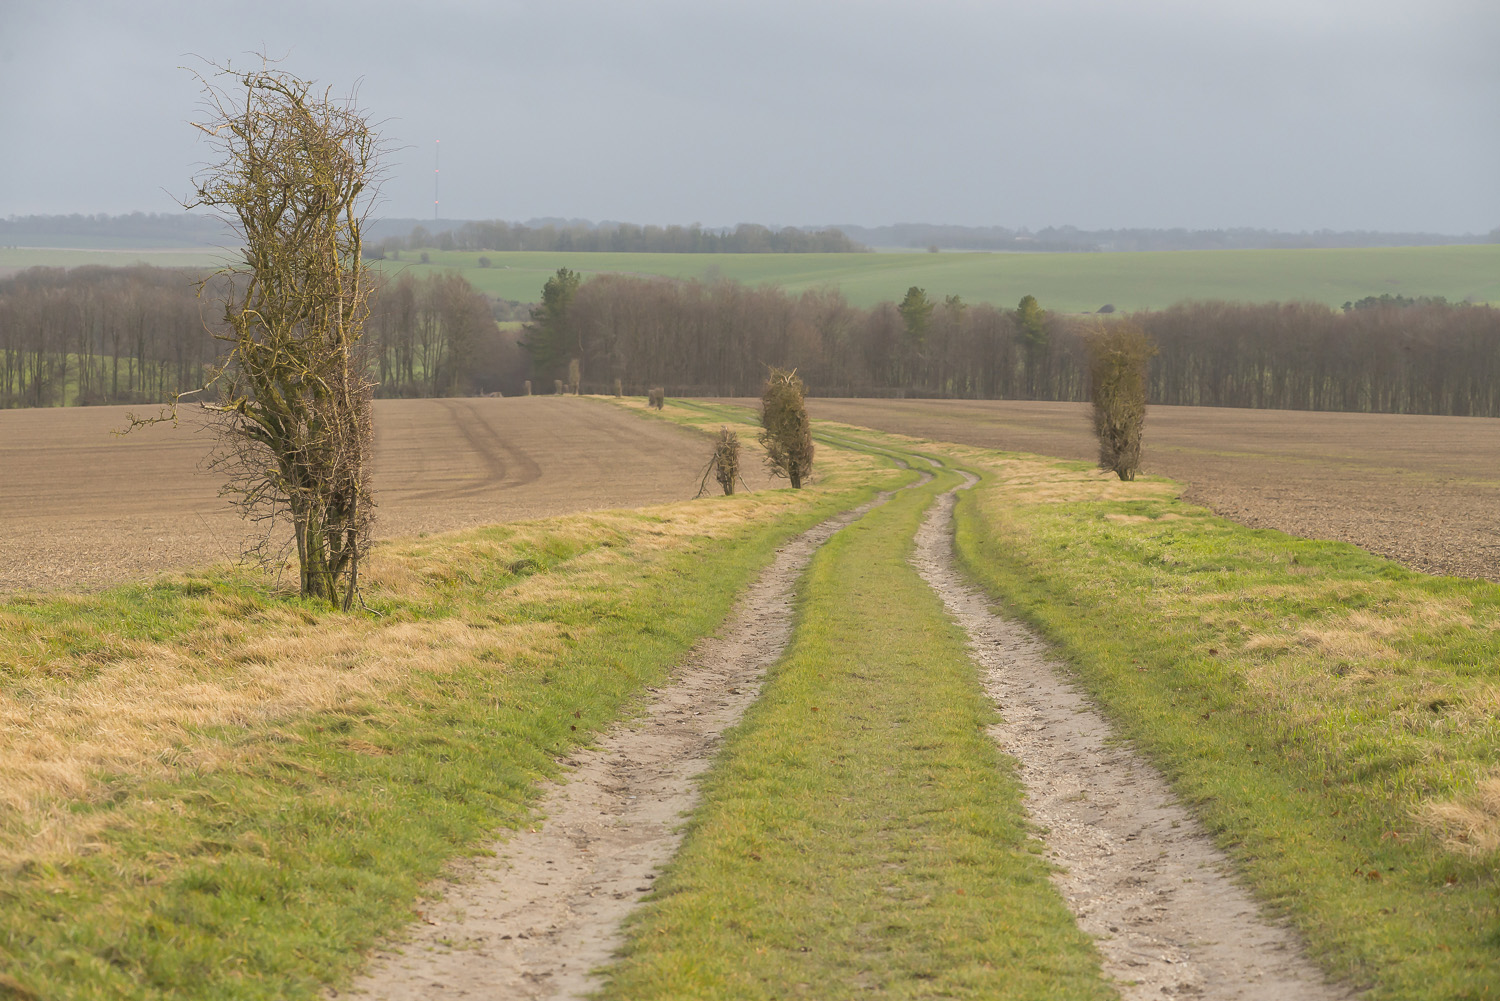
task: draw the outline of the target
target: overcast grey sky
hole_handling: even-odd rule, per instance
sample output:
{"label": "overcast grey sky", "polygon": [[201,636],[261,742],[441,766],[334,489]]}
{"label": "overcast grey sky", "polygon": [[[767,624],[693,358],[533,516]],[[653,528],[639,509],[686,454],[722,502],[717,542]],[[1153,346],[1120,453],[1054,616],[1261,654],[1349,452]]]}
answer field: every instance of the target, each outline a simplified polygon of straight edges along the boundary
{"label": "overcast grey sky", "polygon": [[345,92],[361,79],[360,101],[393,142],[382,216],[432,216],[433,139],[442,139],[442,216],[449,218],[573,217],[708,225],[926,222],[1006,226],[1324,228],[1482,233],[1500,225],[1500,4],[1492,0],[922,0],[461,2],[457,0],[89,3],[78,0],[0,0],[0,214],[170,211],[206,151],[189,125],[199,97],[188,54],[235,61],[258,49],[286,57],[282,67]]}

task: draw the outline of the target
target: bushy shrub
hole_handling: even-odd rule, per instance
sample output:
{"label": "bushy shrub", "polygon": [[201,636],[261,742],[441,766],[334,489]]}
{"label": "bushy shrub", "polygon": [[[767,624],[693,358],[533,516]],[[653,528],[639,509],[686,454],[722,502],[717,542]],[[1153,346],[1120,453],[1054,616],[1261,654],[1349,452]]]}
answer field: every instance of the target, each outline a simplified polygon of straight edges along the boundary
{"label": "bushy shrub", "polygon": [[1086,336],[1093,405],[1093,426],[1099,441],[1099,466],[1114,472],[1124,481],[1133,481],[1139,466],[1147,399],[1147,363],[1157,350],[1143,329],[1131,320],[1097,324]]}
{"label": "bushy shrub", "polygon": [[795,372],[772,368],[763,391],[760,442],[767,450],[767,463],[772,475],[787,477],[794,488],[800,488],[811,471],[814,454],[814,446],[804,402],[805,386]]}

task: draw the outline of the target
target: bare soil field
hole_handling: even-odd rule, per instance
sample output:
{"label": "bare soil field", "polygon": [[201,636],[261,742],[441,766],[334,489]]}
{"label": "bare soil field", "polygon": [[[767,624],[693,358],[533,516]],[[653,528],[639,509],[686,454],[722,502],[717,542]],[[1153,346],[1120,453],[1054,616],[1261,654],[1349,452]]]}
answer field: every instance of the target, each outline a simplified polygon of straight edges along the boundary
{"label": "bare soil field", "polygon": [[[21,588],[88,588],[134,579],[153,573],[236,559],[256,535],[218,495],[221,478],[199,467],[213,445],[197,410],[186,410],[182,426],[161,425],[116,438],[111,432],[125,425],[126,407],[0,410],[0,591]],[[620,408],[587,398],[532,397],[507,399],[382,400],[375,403],[376,442],[374,472],[379,536],[397,537],[595,509],[633,507],[692,498],[712,448],[708,439],[662,421],[645,420]],[[746,463],[752,487],[766,484],[757,466]]]}
{"label": "bare soil field", "polygon": [[[1186,497],[1238,522],[1306,537],[1346,541],[1424,572],[1500,580],[1500,422],[1495,419],[1156,406],[1148,412],[1143,469],[1190,485]],[[809,400],[810,416],[920,437],[1090,461],[1097,457],[1086,404],[1009,401]]]}

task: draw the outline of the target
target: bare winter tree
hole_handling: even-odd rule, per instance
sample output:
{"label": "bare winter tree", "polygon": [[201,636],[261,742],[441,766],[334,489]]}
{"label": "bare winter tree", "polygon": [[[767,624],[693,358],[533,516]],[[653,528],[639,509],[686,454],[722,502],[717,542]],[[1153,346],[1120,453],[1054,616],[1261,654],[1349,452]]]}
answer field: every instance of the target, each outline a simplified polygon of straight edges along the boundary
{"label": "bare winter tree", "polygon": [[347,610],[356,594],[360,559],[368,546],[372,507],[367,468],[371,439],[371,387],[361,341],[372,283],[362,257],[362,227],[373,196],[379,141],[352,99],[339,99],[290,74],[264,65],[248,73],[217,66],[212,78],[202,77],[209,120],[199,125],[219,158],[198,177],[187,207],[206,206],[220,210],[244,240],[243,262],[224,269],[231,287],[223,302],[229,350],[210,382],[219,388],[218,429],[223,448],[217,465],[231,475],[226,490],[250,517],[291,519],[301,574],[301,592]]}
{"label": "bare winter tree", "polygon": [[703,473],[697,497],[701,497],[706,490],[710,475],[719,483],[724,495],[734,495],[736,483],[744,484],[739,471],[740,442],[737,433],[726,426],[721,426],[721,430],[715,440],[715,449]]}

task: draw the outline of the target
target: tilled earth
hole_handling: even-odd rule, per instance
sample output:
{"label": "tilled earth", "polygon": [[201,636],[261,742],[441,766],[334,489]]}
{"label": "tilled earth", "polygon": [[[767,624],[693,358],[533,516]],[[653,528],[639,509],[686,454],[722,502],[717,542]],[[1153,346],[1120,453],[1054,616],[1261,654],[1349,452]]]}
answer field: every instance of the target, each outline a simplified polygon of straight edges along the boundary
{"label": "tilled earth", "polygon": [[[1186,498],[1238,522],[1307,537],[1346,541],[1424,572],[1500,580],[1500,419],[1156,406],[1148,411],[1142,471],[1187,483]],[[1090,461],[1097,457],[1087,404],[1005,401],[810,399],[810,416],[920,437]]]}
{"label": "tilled earth", "polygon": [[[197,408],[185,408],[182,426],[161,425],[118,436],[130,407],[0,410],[0,589],[90,588],[238,557],[258,536],[217,493],[223,478],[200,467],[213,446]],[[709,438],[598,401],[566,397],[376,401],[374,474],[379,538],[404,536],[595,509],[643,506],[692,498],[713,447]],[[752,487],[765,484],[758,465],[746,464]]]}

